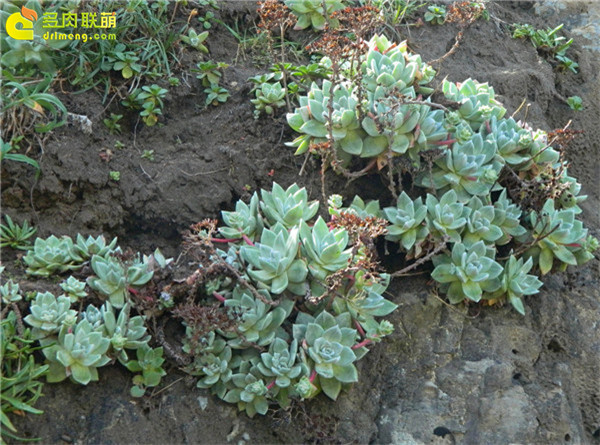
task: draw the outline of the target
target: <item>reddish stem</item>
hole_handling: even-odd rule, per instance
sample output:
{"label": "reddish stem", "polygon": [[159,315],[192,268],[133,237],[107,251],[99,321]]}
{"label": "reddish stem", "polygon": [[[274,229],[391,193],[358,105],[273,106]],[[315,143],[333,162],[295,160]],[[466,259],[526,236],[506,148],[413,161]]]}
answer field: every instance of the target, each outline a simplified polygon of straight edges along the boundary
{"label": "reddish stem", "polygon": [[215,291],[213,291],[213,297],[223,303],[227,300],[220,294]]}
{"label": "reddish stem", "polygon": [[359,343],[358,343],[351,347],[351,349],[355,350],[372,343],[374,342],[370,339],[366,339]]}
{"label": "reddish stem", "polygon": [[360,324],[358,320],[354,320],[355,324],[356,327],[358,331],[362,337],[365,337],[365,332],[361,325]]}
{"label": "reddish stem", "polygon": [[265,387],[269,390],[272,389],[275,385],[276,381],[275,380],[271,382]]}
{"label": "reddish stem", "polygon": [[313,370],[309,378],[309,380],[312,384],[313,383],[317,375],[317,374],[316,370]]}
{"label": "reddish stem", "polygon": [[246,234],[242,234],[242,237],[245,242],[249,245],[251,246],[255,246],[255,245],[252,241]]}
{"label": "reddish stem", "polygon": [[438,141],[430,142],[430,144],[435,145],[441,146],[442,145],[451,145],[458,141],[455,139],[450,139],[448,140],[442,141]]}
{"label": "reddish stem", "polygon": [[345,275],[345,278],[349,281],[347,286],[346,287],[346,292],[350,291],[350,290],[355,283],[356,281],[355,277],[351,275]]}
{"label": "reddish stem", "polygon": [[214,243],[225,243],[236,242],[240,240],[238,239],[227,239],[211,238],[210,241]]}

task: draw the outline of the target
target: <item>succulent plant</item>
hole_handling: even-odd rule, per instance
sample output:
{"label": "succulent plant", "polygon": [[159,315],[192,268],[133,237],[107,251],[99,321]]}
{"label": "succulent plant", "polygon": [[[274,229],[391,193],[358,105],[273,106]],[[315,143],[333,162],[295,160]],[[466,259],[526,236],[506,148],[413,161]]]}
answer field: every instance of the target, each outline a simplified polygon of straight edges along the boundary
{"label": "succulent plant", "polygon": [[526,233],[526,229],[520,224],[521,209],[507,197],[507,191],[505,188],[494,203],[494,218],[492,222],[494,225],[499,227],[502,231],[502,236],[494,242],[497,245],[505,245],[514,237],[521,237]]}
{"label": "succulent plant", "polygon": [[374,95],[374,99],[380,99],[388,92],[395,90],[401,94],[416,98],[415,86],[420,94],[430,94],[434,89],[424,87],[435,77],[435,71],[429,66],[423,63],[420,55],[408,53],[407,41],[398,44],[388,40],[384,35],[374,35],[368,43],[369,50],[361,67],[363,75],[363,82],[367,90]]}
{"label": "succulent plant", "polygon": [[[529,257],[533,257],[534,261],[539,265],[542,275],[547,274],[552,269],[555,257],[565,265],[579,265],[575,252],[585,252],[583,246],[587,237],[587,229],[583,228],[582,222],[575,219],[575,209],[556,210],[554,200],[548,199],[543,207],[541,213],[531,212],[530,221],[532,228],[532,234],[536,243],[525,253]],[[591,254],[580,257],[584,262],[591,259]]]}
{"label": "succulent plant", "polygon": [[360,218],[364,219],[368,217],[382,218],[383,214],[378,200],[372,200],[365,203],[360,196],[356,195],[351,203],[349,207],[340,209],[340,212],[347,212],[355,214]]}
{"label": "succulent plant", "polygon": [[119,313],[118,317],[115,316],[115,312],[110,302],[105,302],[101,310],[102,316],[104,323],[104,336],[110,339],[112,349],[121,363],[126,364],[129,358],[123,349],[138,349],[144,346],[147,346],[150,339],[144,324],[144,318],[141,316],[130,317],[130,304],[125,304]]}
{"label": "succulent plant", "polygon": [[[422,62],[420,56],[408,54],[406,42],[398,45],[381,36],[375,36],[368,43],[369,49],[361,64],[362,75],[360,89],[366,91],[367,100],[360,104],[357,91],[359,87],[349,82],[341,82],[332,87],[332,82],[324,79],[322,87],[313,83],[307,95],[299,97],[300,107],[287,116],[290,127],[302,135],[286,145],[297,147],[296,155],[307,151],[311,143],[320,143],[332,137],[339,157],[343,163],[348,163],[352,155],[364,157],[375,157],[389,149],[396,153],[404,153],[411,147],[411,156],[415,157],[419,150],[426,148],[427,143],[443,139],[447,132],[443,131],[442,121],[443,113],[430,112],[428,105],[402,104],[401,95],[416,99],[415,87],[420,93],[428,94],[434,90],[424,86],[431,81],[436,72]],[[329,120],[330,107],[332,112]]]}
{"label": "succulent plant", "polygon": [[65,295],[69,297],[71,303],[76,303],[80,299],[84,298],[88,295],[85,291],[85,282],[82,282],[70,275],[65,281],[59,284],[65,293]]}
{"label": "succulent plant", "polygon": [[597,250],[599,246],[599,242],[598,239],[590,235],[589,235],[580,243],[580,247],[575,247],[572,251],[575,256],[578,265],[581,265],[589,261],[594,258],[593,252]]}
{"label": "succulent plant", "polygon": [[560,206],[565,209],[569,209],[572,208],[576,214],[581,213],[581,208],[577,205],[581,202],[587,199],[587,195],[579,195],[581,189],[581,185],[575,178],[568,175],[568,168],[565,167],[562,171],[562,174],[560,178],[560,183],[567,186],[561,193],[558,199]]}
{"label": "succulent plant", "polygon": [[141,286],[147,283],[153,276],[153,270],[149,270],[148,264],[138,259],[131,264],[126,269],[120,261],[112,257],[104,258],[94,254],[90,263],[96,276],[88,277],[87,284],[93,289],[107,296],[112,306],[119,308],[124,306],[129,286]]}
{"label": "succulent plant", "polygon": [[134,261],[134,266],[137,266],[144,270],[144,267],[148,270],[154,271],[166,268],[170,264],[175,260],[172,258],[166,258],[162,253],[159,248],[156,248],[154,252],[150,255],[142,255],[142,261]]}
{"label": "succulent plant", "polygon": [[427,208],[422,202],[420,197],[414,201],[403,191],[398,198],[396,207],[389,207],[382,209],[385,215],[390,224],[387,228],[388,232],[386,239],[392,241],[399,241],[402,246],[407,252],[414,248],[416,257],[420,252],[420,245],[428,235],[429,231],[425,221],[427,214]]}
{"label": "succulent plant", "polygon": [[131,389],[130,392],[133,397],[139,397],[143,396],[147,387],[153,387],[158,386],[162,377],[166,375],[166,371],[161,367],[165,360],[163,357],[163,347],[151,348],[145,344],[136,350],[136,354],[137,360],[129,360],[126,365],[128,370],[134,372],[142,372],[142,374],[134,376],[133,381],[134,385]]}
{"label": "succulent plant", "polygon": [[264,82],[260,87],[255,90],[255,94],[256,98],[251,100],[251,102],[255,107],[255,117],[258,117],[261,111],[263,111],[270,116],[274,113],[274,109],[282,107],[286,105],[285,97],[286,91],[279,82],[273,83]]}
{"label": "succulent plant", "polygon": [[526,129],[520,126],[513,118],[503,119],[498,119],[493,115],[489,122],[490,132],[485,138],[496,143],[498,156],[508,165],[515,168],[529,161],[530,156],[528,152],[533,140],[530,132]]}
{"label": "succulent plant", "polygon": [[487,244],[494,243],[503,236],[502,229],[493,223],[496,215],[494,206],[490,205],[484,205],[480,198],[474,195],[466,205],[472,210],[467,218],[465,230],[462,235],[462,241],[467,248],[479,241],[483,241]]}
{"label": "succulent plant", "polygon": [[303,347],[314,364],[314,369],[318,375],[321,388],[326,395],[335,400],[340,392],[343,383],[350,383],[358,381],[358,373],[353,363],[357,358],[351,347],[355,342],[356,330],[348,328],[341,328],[335,325],[325,329],[318,323],[308,323],[305,335]]}
{"label": "succulent plant", "polygon": [[495,160],[495,145],[482,138],[480,134],[475,134],[469,141],[462,144],[456,142],[451,150],[447,151],[446,156],[435,161],[435,167],[432,175],[425,171],[418,176],[416,182],[421,186],[444,191],[451,189],[456,191],[459,200],[466,202],[473,196],[482,196],[488,194],[497,181],[502,165]]}
{"label": "succulent plant", "polygon": [[234,239],[242,238],[243,234],[254,240],[256,236],[260,236],[263,226],[262,218],[259,213],[259,199],[256,191],[252,196],[249,205],[240,200],[237,201],[235,211],[222,211],[223,221],[228,227],[220,227],[219,231],[225,238]]}
{"label": "succulent plant", "polygon": [[294,339],[301,345],[310,369],[315,371],[318,377],[318,385],[327,396],[335,400],[339,394],[343,383],[355,382],[358,378],[357,371],[353,363],[357,358],[351,347],[354,346],[358,331],[350,327],[351,317],[349,313],[340,314],[336,318],[324,310],[315,318],[305,313],[299,313],[293,328]]}
{"label": "succulent plant", "polygon": [[556,164],[560,158],[560,153],[552,147],[549,146],[548,135],[544,130],[538,130],[534,131],[526,126],[526,128],[531,131],[531,143],[528,150],[528,161],[518,167],[518,171],[525,171],[531,169],[534,164]]}
{"label": "succulent plant", "polygon": [[91,326],[93,330],[103,333],[105,332],[104,325],[104,319],[102,311],[98,308],[91,304],[86,307],[85,311],[80,312],[81,319],[86,319]]}
{"label": "succulent plant", "polygon": [[377,100],[385,97],[385,93],[396,89],[400,94],[415,97],[414,87],[413,87],[419,67],[417,63],[407,63],[404,52],[397,47],[391,47],[386,51],[369,50],[364,62],[361,67],[363,75],[363,83],[368,91],[372,94],[373,99]]}
{"label": "succulent plant", "polygon": [[414,134],[418,125],[426,119],[429,109],[426,105],[410,104],[398,105],[398,99],[392,96],[386,96],[382,89],[384,96],[372,102],[372,107],[369,114],[363,118],[361,124],[368,136],[365,140],[362,152],[350,154],[359,154],[364,157],[372,157],[377,156],[388,149],[397,154],[405,154],[410,147],[415,145]]}
{"label": "succulent plant", "polygon": [[531,295],[538,292],[543,283],[534,275],[528,274],[534,264],[531,257],[525,263],[522,258],[517,259],[513,254],[504,265],[504,271],[501,277],[501,287],[496,291],[485,297],[492,299],[500,298],[504,296],[519,313],[525,316],[525,309],[521,298],[526,295]]}
{"label": "succulent plant", "polygon": [[[48,382],[59,382],[70,376],[75,382],[86,385],[91,381],[98,381],[97,368],[105,365],[111,360],[106,354],[110,345],[110,340],[101,333],[94,330],[88,321],[84,319],[72,328],[62,326],[55,344],[51,344],[42,350],[50,364],[48,376]],[[46,339],[43,344],[48,344],[53,341]]]}
{"label": "succulent plant", "polygon": [[32,332],[33,338],[38,339],[49,336],[58,332],[62,326],[66,324],[72,326],[76,320],[77,312],[70,309],[71,302],[69,298],[62,295],[57,298],[52,293],[48,292],[42,293],[38,292],[35,299],[30,306],[31,313],[24,318],[25,322],[34,328]]}
{"label": "succulent plant", "polygon": [[408,153],[411,159],[418,167],[420,163],[419,153],[437,147],[433,144],[448,138],[448,132],[444,124],[444,112],[441,110],[430,110],[426,113],[422,113],[414,131],[412,145],[408,148]]}
{"label": "succulent plant", "polygon": [[111,304],[118,308],[124,306],[127,292],[127,285],[126,281],[125,270],[121,263],[115,257],[104,258],[96,255],[92,257],[90,264],[96,276],[87,277],[87,284],[93,289],[109,297]]}
{"label": "succulent plant", "polygon": [[442,88],[444,94],[447,99],[457,102],[461,105],[457,110],[461,117],[468,122],[473,131],[477,131],[485,121],[491,119],[493,115],[498,119],[502,118],[507,111],[495,98],[494,90],[486,83],[480,83],[470,78],[461,83],[455,83],[444,80]]}
{"label": "succulent plant", "polygon": [[150,265],[142,259],[137,258],[127,267],[127,285],[137,287],[142,286],[152,279],[154,272],[150,267]]}
{"label": "succulent plant", "polygon": [[337,21],[330,18],[332,13],[345,7],[344,0],[285,0],[284,2],[298,18],[295,27],[296,30],[306,29],[310,26],[317,30],[323,30],[327,24],[334,29],[337,25]]}
{"label": "succulent plant", "polygon": [[441,284],[441,288],[447,295],[451,303],[456,304],[466,299],[476,302],[480,301],[484,292],[494,292],[502,285],[499,277],[503,270],[501,265],[496,262],[493,258],[488,256],[490,252],[486,247],[483,241],[479,241],[468,248],[463,243],[456,243],[453,247],[451,256],[445,254],[434,257],[433,261],[436,266],[432,273],[432,277]]}
{"label": "succulent plant", "polygon": [[366,332],[368,338],[387,335],[392,331],[385,333],[381,332],[381,325],[373,318],[387,315],[396,309],[397,305],[386,299],[382,296],[389,284],[390,275],[386,274],[381,274],[379,279],[369,277],[363,270],[356,273],[354,286],[343,296],[336,297],[333,302],[332,307],[335,313],[339,315],[345,313],[349,313],[354,320],[358,321]]}
{"label": "succulent plant", "polygon": [[192,27],[188,31],[188,35],[182,34],[180,36],[181,40],[188,45],[189,45],[197,50],[202,52],[208,55],[208,48],[202,43],[208,38],[209,32],[205,31],[198,34]]}
{"label": "succulent plant", "polygon": [[323,219],[319,217],[311,229],[307,224],[303,222],[300,228],[300,238],[302,242],[302,252],[306,256],[308,263],[308,269],[317,280],[324,280],[330,274],[346,267],[351,256],[350,250],[345,250],[348,244],[348,232],[344,229],[336,229],[330,230]]}
{"label": "succulent plant", "polygon": [[316,214],[319,205],[318,201],[308,202],[308,196],[305,188],[300,188],[294,183],[286,190],[274,182],[271,193],[262,189],[261,194],[262,200],[260,203],[261,208],[270,226],[279,223],[288,229],[293,227],[299,225],[300,221],[308,221]]}
{"label": "succulent plant", "polygon": [[[257,299],[248,291],[237,286],[233,291],[230,297],[226,299],[225,306],[231,309],[232,315],[240,319],[236,328],[236,332],[220,332],[220,334],[229,339],[228,344],[231,348],[238,349],[247,347],[248,344],[255,343],[259,346],[265,346],[270,344],[274,339],[280,326],[291,312],[294,304],[292,300],[286,299],[281,299],[276,307],[272,307],[259,299]],[[271,299],[267,291],[263,290],[259,291],[267,301]]]}
{"label": "succulent plant", "polygon": [[47,277],[55,273],[62,273],[70,270],[74,270],[81,267],[79,256],[74,256],[73,243],[70,237],[66,237],[58,238],[53,235],[46,239],[36,238],[33,249],[29,251],[23,259],[28,267],[26,271],[29,275]]}
{"label": "succulent plant", "polygon": [[446,235],[455,243],[461,242],[461,233],[466,223],[471,210],[458,200],[455,190],[449,190],[438,200],[435,196],[428,194],[426,199],[427,215],[427,222],[430,232],[435,236],[442,238]]}
{"label": "succulent plant", "polygon": [[266,377],[270,377],[274,378],[276,386],[280,388],[288,388],[294,379],[296,379],[301,375],[303,368],[301,364],[297,362],[298,345],[296,340],[292,340],[291,345],[281,338],[276,338],[271,344],[268,352],[260,353],[261,360],[257,365],[258,370]]}
{"label": "succulent plant", "polygon": [[12,303],[16,303],[22,299],[22,297],[20,294],[19,284],[14,282],[10,279],[0,286],[0,294],[3,305],[8,305]]}
{"label": "succulent plant", "polygon": [[226,393],[222,398],[229,403],[237,403],[238,409],[245,410],[249,417],[253,417],[257,413],[264,415],[267,412],[269,403],[269,390],[264,381],[257,372],[253,372],[254,364],[257,360],[243,360],[239,366],[238,372],[232,375],[231,379],[228,383],[228,389]]}
{"label": "succulent plant", "polygon": [[185,370],[192,375],[201,377],[197,383],[197,387],[202,388],[210,388],[212,393],[216,395],[222,399],[228,389],[228,383],[232,375],[233,368],[239,367],[239,356],[233,356],[231,348],[223,338],[214,331],[210,331],[209,333],[202,336],[197,340],[191,341],[189,340],[194,337],[194,329],[190,326],[186,326],[186,339],[184,340],[183,351],[193,356],[193,360],[191,364],[187,366]]}
{"label": "succulent plant", "polygon": [[334,141],[338,143],[343,151],[349,154],[360,155],[364,152],[363,141],[365,133],[362,129],[357,114],[358,100],[353,89],[341,84],[337,84],[332,92],[332,81],[324,80],[321,88],[314,82],[306,96],[299,96],[300,107],[296,109],[294,113],[288,113],[287,120],[291,128],[298,132],[304,134],[287,145],[297,147],[296,154],[301,154],[307,151],[310,144],[325,141],[329,134],[328,121],[330,104],[332,109],[331,121],[331,134]]}
{"label": "succulent plant", "polygon": [[86,239],[78,233],[76,242],[73,247],[74,256],[78,256],[84,261],[89,260],[94,254],[102,257],[106,257],[120,248],[116,247],[117,241],[116,237],[107,245],[104,235],[99,235],[96,239],[89,235]]}
{"label": "succulent plant", "polygon": [[241,257],[253,267],[247,270],[248,275],[259,284],[260,288],[269,289],[272,294],[280,294],[287,289],[296,294],[303,295],[306,291],[304,284],[308,271],[306,263],[301,259],[297,259],[299,233],[298,228],[292,228],[289,232],[278,222],[271,230],[267,229],[263,230],[260,242],[253,246],[245,245],[240,248]]}
{"label": "succulent plant", "polygon": [[197,382],[197,388],[209,388],[215,385],[219,382],[226,383],[231,379],[232,371],[230,368],[230,362],[232,358],[232,349],[223,343],[223,348],[219,351],[215,351],[201,355],[196,361],[194,365],[199,371],[203,377]]}

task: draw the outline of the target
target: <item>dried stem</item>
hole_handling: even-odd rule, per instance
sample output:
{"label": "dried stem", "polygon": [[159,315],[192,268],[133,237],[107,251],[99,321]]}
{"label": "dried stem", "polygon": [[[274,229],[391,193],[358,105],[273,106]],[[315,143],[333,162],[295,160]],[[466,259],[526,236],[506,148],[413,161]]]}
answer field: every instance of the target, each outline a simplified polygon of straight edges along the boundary
{"label": "dried stem", "polygon": [[238,282],[252,293],[254,297],[266,304],[272,306],[278,306],[280,302],[269,300],[259,293],[255,287],[250,284],[247,280],[245,280],[235,268],[226,262],[222,261],[220,264],[227,269],[228,272],[235,277]]}
{"label": "dried stem", "polygon": [[390,277],[393,278],[403,276],[408,272],[412,270],[425,263],[435,255],[443,250],[446,246],[446,244],[450,239],[448,235],[445,235],[443,239],[436,245],[434,249],[425,256],[416,261],[412,264],[398,271],[391,274]]}
{"label": "dried stem", "polygon": [[432,65],[436,63],[440,63],[453,54],[457,51],[463,39],[464,35],[464,31],[462,30],[460,31],[459,31],[455,39],[455,42],[451,49],[445,54],[439,58],[428,62],[429,65]]}

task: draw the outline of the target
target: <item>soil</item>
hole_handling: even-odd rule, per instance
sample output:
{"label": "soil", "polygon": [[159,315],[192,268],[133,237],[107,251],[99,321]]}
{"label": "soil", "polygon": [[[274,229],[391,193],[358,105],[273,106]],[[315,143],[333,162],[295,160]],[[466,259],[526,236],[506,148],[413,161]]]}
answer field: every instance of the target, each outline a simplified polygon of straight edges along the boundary
{"label": "soil", "polygon": [[[359,364],[360,381],[334,403],[320,397],[289,412],[272,412],[252,419],[195,387],[195,382],[170,363],[165,381],[149,398],[130,398],[131,374],[119,365],[100,369],[100,381],[85,387],[68,383],[47,384],[37,405],[45,414],[14,419],[21,437],[40,437],[43,443],[392,443],[563,443],[600,443],[600,383],[597,371],[600,360],[600,338],[596,328],[600,308],[598,258],[584,267],[551,277],[539,295],[527,299],[528,313],[524,318],[507,308],[479,308],[467,317],[432,297],[426,278],[395,281],[389,290],[400,308],[389,319],[398,327],[389,340],[375,346]],[[285,187],[295,182],[307,188],[312,198],[321,198],[319,164],[309,159],[306,175],[298,176],[304,160],[282,144],[295,138],[282,116],[254,119],[247,78],[266,71],[255,66],[251,54],[241,57],[236,39],[222,26],[214,26],[208,40],[211,60],[229,63],[223,80],[232,97],[218,107],[205,107],[203,89],[193,74],[182,78],[182,86],[169,89],[162,125],[147,128],[134,114],[124,114],[122,135],[111,135],[102,123],[105,112],[125,112],[112,103],[107,110],[96,93],[59,94],[69,111],[90,117],[94,132],[88,135],[72,124],[56,130],[47,142],[39,159],[43,174],[37,181],[28,168],[11,162],[2,164],[2,211],[19,221],[27,219],[38,228],[38,236],[92,234],[118,235],[120,245],[148,253],[159,247],[168,256],[178,255],[184,229],[205,218],[216,218],[251,190],[269,187],[274,180]],[[592,6],[584,2],[567,3],[566,8],[537,13],[534,2],[490,2],[490,21],[479,20],[467,30],[459,49],[440,65],[437,78],[461,81],[469,77],[491,84],[510,115],[526,100],[526,120],[544,131],[562,127],[571,119],[571,128],[585,132],[569,146],[570,174],[577,177],[589,199],[583,203],[583,220],[592,235],[599,236],[600,166],[598,52],[585,46],[585,37],[577,38],[568,55],[580,64],[580,73],[560,72],[540,56],[529,42],[511,39],[505,24],[530,23],[537,27],[555,26],[586,15]],[[441,26],[399,27],[393,31],[426,61],[438,58],[452,47],[458,28],[449,24]],[[382,180],[375,175],[349,184],[329,172],[326,177],[327,191],[351,198],[359,192],[364,199],[377,198],[385,205],[392,201]],[[217,16],[228,25],[253,26],[256,5],[249,1],[220,1]],[[583,97],[584,111],[574,112],[560,99],[575,95]],[[2,263],[11,265],[17,254],[5,250]],[[143,150],[154,150],[155,161],[140,158]],[[522,406],[502,405],[505,398],[524,401]],[[175,344],[181,332],[176,328],[167,331]],[[43,283],[29,280],[24,290],[39,288]],[[109,171],[120,171],[119,182],[109,180]],[[113,148],[117,139],[126,146],[120,150]],[[509,384],[495,381],[506,373]],[[109,162],[99,155],[113,151]],[[494,385],[502,387],[501,397]]]}

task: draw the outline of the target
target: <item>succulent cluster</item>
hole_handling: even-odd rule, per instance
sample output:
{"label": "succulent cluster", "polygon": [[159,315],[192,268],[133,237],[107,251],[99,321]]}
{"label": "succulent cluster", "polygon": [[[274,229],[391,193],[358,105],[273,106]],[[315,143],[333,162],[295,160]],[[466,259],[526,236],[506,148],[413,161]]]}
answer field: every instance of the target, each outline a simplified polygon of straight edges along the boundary
{"label": "succulent cluster", "polygon": [[432,275],[453,304],[468,300],[508,301],[521,313],[526,313],[521,297],[537,293],[542,284],[533,272],[542,275],[590,260],[598,243],[575,217],[581,210],[577,204],[587,197],[580,195],[581,185],[567,173],[568,165],[559,151],[552,146],[556,139],[553,135],[505,117],[506,109],[497,101],[492,87],[472,79],[459,83],[443,80],[442,91],[448,105],[440,106],[431,101],[432,90],[426,86],[436,73],[417,56],[408,53],[405,42],[398,45],[374,35],[361,59],[359,70],[340,69],[338,78],[323,81],[321,85],[314,83],[306,94],[299,97],[300,107],[287,116],[290,127],[301,134],[290,144],[300,154],[326,141],[335,152],[333,167],[340,161],[349,166],[352,156],[376,159],[368,165],[389,169],[389,176],[407,174],[424,192],[412,198],[402,190],[395,205],[380,210],[378,202],[364,203],[358,196],[348,208],[341,208],[340,197],[331,200],[330,214],[348,212],[361,216],[384,217],[387,221],[387,241],[397,243],[407,259],[432,258],[435,268]]}
{"label": "succulent cluster", "polygon": [[32,327],[32,338],[39,340],[49,365],[48,382],[58,382],[70,376],[75,382],[86,385],[91,381],[98,380],[97,368],[116,360],[127,366],[130,360],[126,350],[136,350],[143,347],[147,348],[150,337],[147,333],[142,316],[130,317],[130,305],[125,305],[118,314],[108,301],[99,309],[92,305],[87,306],[86,310],[81,312],[72,309],[69,297],[62,295],[55,297],[51,292],[38,293],[30,306],[30,313],[23,320]]}
{"label": "succulent cluster", "polygon": [[364,250],[350,238],[347,230],[321,218],[314,219],[318,209],[318,202],[308,200],[307,191],[294,184],[286,189],[274,183],[272,190],[253,194],[249,204],[238,202],[234,212],[223,211],[224,227],[218,229],[230,244],[228,251],[215,250],[211,259],[200,271],[221,264],[234,268],[240,279],[212,279],[204,285],[207,297],[221,301],[221,309],[234,326],[205,330],[198,336],[200,326],[185,318],[187,337],[185,350],[194,356],[189,371],[199,377],[198,387],[207,388],[227,402],[235,403],[251,417],[256,413],[264,414],[273,402],[285,407],[294,399],[309,399],[322,391],[334,400],[345,385],[357,381],[358,375],[354,363],[367,352],[367,345],[377,341],[391,332],[391,323],[375,320],[392,312],[397,306],[382,297],[389,280],[385,274],[379,274],[375,264],[368,264]]}
{"label": "succulent cluster", "polygon": [[[399,45],[391,42],[382,36],[374,36],[368,44],[369,49],[362,61],[357,73],[347,72],[348,77],[336,82],[325,80],[321,86],[313,82],[306,96],[299,96],[300,107],[286,117],[290,127],[302,135],[287,145],[297,147],[296,154],[304,154],[312,145],[331,139],[335,142],[338,156],[347,163],[352,155],[367,158],[385,156],[389,151],[396,156],[409,152],[413,158],[418,151],[434,147],[434,143],[446,138],[449,132],[443,127],[443,112],[432,108],[425,103],[404,103],[417,99],[417,94],[431,93],[432,89],[426,86],[434,77],[435,71],[421,60],[420,56],[409,53],[405,42]],[[359,77],[360,82],[351,82],[350,79]]]}
{"label": "succulent cluster", "polygon": [[[34,247],[24,259],[29,267],[26,271],[32,275],[46,276],[80,268],[88,261],[95,275],[88,277],[87,284],[90,288],[108,299],[100,308],[90,304],[82,306],[79,301],[87,297],[86,283],[71,275],[60,284],[64,294],[56,296],[50,292],[37,292],[29,305],[29,314],[22,319],[31,327],[31,338],[39,341],[48,366],[47,381],[58,382],[70,377],[75,382],[85,385],[98,379],[98,368],[117,361],[132,371],[142,373],[134,377],[133,396],[141,396],[147,387],[156,386],[165,373],[161,366],[163,362],[162,348],[151,348],[149,344],[150,338],[145,325],[145,315],[131,315],[132,304],[128,296],[132,288],[144,285],[153,277],[154,272],[167,266],[171,260],[164,257],[158,249],[150,256],[138,254],[128,261],[116,244],[116,238],[107,244],[103,236],[85,238],[78,234],[75,244],[70,237],[36,239]],[[18,286],[9,280],[0,290],[4,304],[21,300]],[[76,303],[80,310],[71,308]]]}
{"label": "succulent cluster", "polygon": [[272,83],[264,82],[255,89],[255,99],[250,100],[255,107],[254,117],[258,118],[263,111],[268,115],[273,115],[275,109],[285,106],[286,102],[285,100],[286,92],[285,88],[278,82]]}
{"label": "succulent cluster", "polygon": [[117,250],[116,245],[117,241],[116,237],[107,245],[103,234],[94,239],[91,235],[87,239],[78,234],[75,244],[71,237],[65,236],[59,238],[53,235],[45,239],[39,238],[36,239],[32,248],[23,259],[28,266],[27,273],[36,276],[47,277],[53,274],[58,274],[78,269],[94,255],[101,257],[106,257]]}
{"label": "succulent cluster", "polygon": [[141,286],[147,283],[152,277],[154,272],[146,263],[137,258],[133,261],[126,264],[122,261],[114,257],[103,257],[96,255],[91,258],[90,264],[96,276],[89,276],[86,283],[94,290],[107,297],[111,304],[118,308],[123,307],[126,301],[130,288],[134,286]]}

